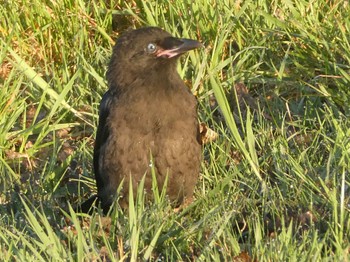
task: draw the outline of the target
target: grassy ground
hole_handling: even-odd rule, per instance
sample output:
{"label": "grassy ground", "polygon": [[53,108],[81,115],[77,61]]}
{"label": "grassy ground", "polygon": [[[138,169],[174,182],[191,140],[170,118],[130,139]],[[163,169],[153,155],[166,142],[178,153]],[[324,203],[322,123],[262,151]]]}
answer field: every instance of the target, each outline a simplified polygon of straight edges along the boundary
{"label": "grassy ground", "polygon": [[[0,186],[0,261],[62,261],[129,260],[186,261],[190,260],[227,261],[348,261],[350,248],[350,180],[348,171],[350,167],[350,90],[350,2],[341,0],[294,1],[280,0],[232,1],[228,0],[216,1],[203,0],[193,1],[82,1],[40,1],[36,0],[2,1],[0,5]],[[71,208],[95,192],[91,162],[99,102],[106,87],[105,72],[115,38],[129,27],[135,28],[147,25],[157,25],[176,35],[198,39],[205,44],[206,48],[189,54],[181,60],[178,70],[197,96],[200,106],[199,118],[219,134],[218,139],[205,145],[201,176],[195,192],[196,201],[181,212],[174,212],[160,192],[154,203],[144,204],[142,187],[138,197],[125,213],[116,207],[108,219],[96,213],[92,217],[76,214]]]}

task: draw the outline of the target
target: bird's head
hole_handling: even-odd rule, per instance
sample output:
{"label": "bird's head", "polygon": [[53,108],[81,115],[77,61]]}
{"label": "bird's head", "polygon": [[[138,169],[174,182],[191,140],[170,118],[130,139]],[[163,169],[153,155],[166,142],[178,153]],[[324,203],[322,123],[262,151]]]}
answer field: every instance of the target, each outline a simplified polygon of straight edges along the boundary
{"label": "bird's head", "polygon": [[118,40],[113,50],[113,54],[111,59],[107,76],[109,80],[123,81],[123,79],[118,79],[122,71],[127,71],[130,78],[131,77],[137,75],[148,74],[176,66],[176,59],[182,54],[197,48],[202,47],[201,43],[195,40],[182,38],[177,38],[165,31],[157,27],[146,27],[140,29],[129,31],[122,35]]}

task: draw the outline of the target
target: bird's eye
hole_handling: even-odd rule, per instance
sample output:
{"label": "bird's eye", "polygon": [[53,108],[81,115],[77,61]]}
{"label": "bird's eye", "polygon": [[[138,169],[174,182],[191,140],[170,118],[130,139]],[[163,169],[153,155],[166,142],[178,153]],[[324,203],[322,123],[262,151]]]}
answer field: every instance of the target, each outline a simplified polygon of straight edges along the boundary
{"label": "bird's eye", "polygon": [[149,43],[147,46],[147,52],[149,53],[153,53],[157,50],[157,46],[153,43]]}

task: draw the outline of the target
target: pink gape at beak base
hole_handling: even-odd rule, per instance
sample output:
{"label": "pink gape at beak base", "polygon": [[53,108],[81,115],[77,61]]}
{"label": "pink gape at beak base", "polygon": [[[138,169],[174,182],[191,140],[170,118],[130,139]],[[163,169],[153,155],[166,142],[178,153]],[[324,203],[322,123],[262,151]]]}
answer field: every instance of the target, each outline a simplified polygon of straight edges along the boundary
{"label": "pink gape at beak base", "polygon": [[171,49],[158,49],[160,50],[156,53],[157,57],[161,57],[172,58],[182,54],[188,51],[198,48],[203,47],[203,45],[199,42],[195,40],[189,39],[179,39],[182,43],[182,44],[178,46]]}

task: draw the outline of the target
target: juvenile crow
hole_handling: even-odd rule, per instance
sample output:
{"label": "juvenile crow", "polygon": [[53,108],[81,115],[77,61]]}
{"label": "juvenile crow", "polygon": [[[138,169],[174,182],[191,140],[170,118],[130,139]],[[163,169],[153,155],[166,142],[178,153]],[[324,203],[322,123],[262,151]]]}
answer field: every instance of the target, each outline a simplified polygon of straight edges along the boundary
{"label": "juvenile crow", "polygon": [[[177,58],[182,54],[188,51],[203,46],[197,41],[189,39],[176,38],[159,28],[155,27],[147,27],[127,32],[121,36],[114,47],[107,74],[109,89],[104,95],[100,104],[99,123],[95,142],[93,163],[98,192],[97,199],[106,214],[115,199],[119,197],[119,204],[123,207],[127,207],[128,201],[129,182],[131,177],[134,194],[137,190],[137,185],[146,173],[144,188],[148,195],[151,195],[152,182],[151,167],[155,169],[158,187],[162,188],[168,175],[167,194],[174,206],[178,206],[185,201],[191,200],[200,170],[201,152],[201,145],[197,115],[197,102],[194,96],[186,86],[177,72]],[[83,213],[88,210],[94,199],[93,197],[82,205]],[[120,195],[116,196],[117,190],[123,180],[123,185]]]}

